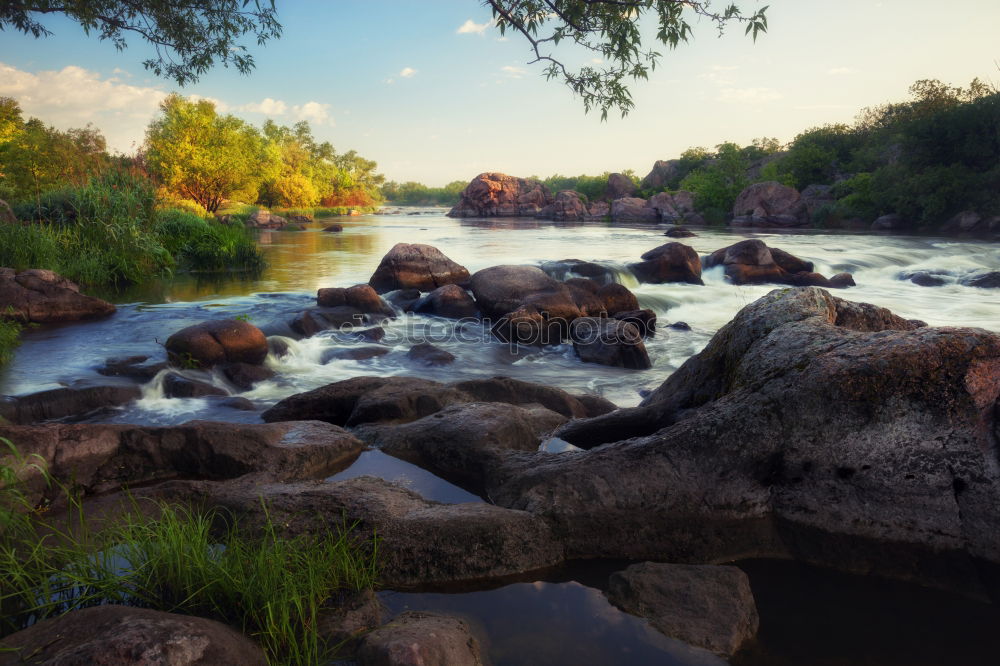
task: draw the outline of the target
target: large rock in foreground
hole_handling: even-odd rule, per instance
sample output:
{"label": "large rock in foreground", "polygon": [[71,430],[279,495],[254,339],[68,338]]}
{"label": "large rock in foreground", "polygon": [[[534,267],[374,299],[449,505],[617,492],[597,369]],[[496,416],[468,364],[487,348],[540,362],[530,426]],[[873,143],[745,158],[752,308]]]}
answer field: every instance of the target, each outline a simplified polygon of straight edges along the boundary
{"label": "large rock in foreground", "polygon": [[842,569],[907,578],[982,594],[976,560],[1000,563],[1000,464],[997,453],[1000,382],[1000,335],[976,328],[928,328],[875,306],[847,302],[817,288],[778,289],[745,308],[638,407],[568,423],[554,434],[573,444],[600,447],[574,456],[534,454],[507,460],[490,495],[498,504],[543,514],[566,544],[569,557],[612,557],[704,562],[759,556],[793,557]]}
{"label": "large rock in foreground", "polygon": [[759,623],[758,613],[747,576],[738,568],[729,566],[665,564],[646,562],[632,565],[610,577],[607,595],[612,603],[626,612],[647,618],[654,628],[668,636],[727,657],[731,656],[756,635]]}
{"label": "large rock in foreground", "polygon": [[165,345],[170,362],[174,365],[187,368],[207,368],[226,363],[238,363],[261,364],[267,356],[268,350],[266,337],[260,329],[245,321],[234,319],[208,321],[187,327],[175,333],[168,338]]}
{"label": "large rock in foreground", "polygon": [[496,172],[487,172],[479,175],[463,190],[458,204],[447,214],[451,217],[505,217],[528,216],[533,217],[553,201],[552,197],[547,188],[538,181],[519,178]]}
{"label": "large rock in foreground", "polygon": [[101,666],[217,666],[223,664],[237,664],[248,666],[265,666],[267,662],[261,648],[236,630],[213,620],[130,607],[108,605],[73,611],[62,616],[44,621],[0,640],[0,666],[23,664],[54,666],[96,665]]}
{"label": "large rock in foreground", "polygon": [[116,311],[115,306],[101,299],[81,294],[78,285],[50,270],[31,269],[18,272],[10,268],[0,268],[0,318],[9,318],[23,322],[44,323],[72,321],[109,315]]}
{"label": "large rock in foreground", "polygon": [[421,291],[432,291],[444,285],[465,283],[469,278],[468,270],[450,259],[433,246],[421,244],[398,243],[385,255],[368,282],[379,294],[400,289],[417,289]]}

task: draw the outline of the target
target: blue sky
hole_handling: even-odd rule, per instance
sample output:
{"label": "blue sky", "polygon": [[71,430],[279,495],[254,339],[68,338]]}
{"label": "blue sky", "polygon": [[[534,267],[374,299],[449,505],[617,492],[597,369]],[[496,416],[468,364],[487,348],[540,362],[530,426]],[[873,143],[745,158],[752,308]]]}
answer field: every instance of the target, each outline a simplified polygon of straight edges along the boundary
{"label": "blue sky", "polygon": [[[964,86],[975,76],[1000,84],[999,1],[961,0],[946,4],[925,0],[770,0],[770,32],[754,44],[736,28],[720,38],[709,24],[696,25],[694,42],[667,53],[649,81],[633,85],[636,110],[624,120],[612,115],[604,124],[559,83],[544,81],[539,65],[530,65],[527,44],[512,34],[506,41],[488,24],[491,13],[476,0],[277,0],[284,36],[263,48],[251,47],[258,66],[249,77],[220,67],[180,92],[216,99],[221,109],[258,124],[268,117],[289,124],[303,118],[311,121],[316,135],[343,151],[352,149],[377,162],[389,179],[440,185],[452,180],[468,180],[481,171],[501,171],[520,176],[591,173],[629,169],[644,175],[655,160],[673,158],[686,148],[772,136],[788,142],[802,129],[829,122],[850,122],[861,107],[904,98],[912,81],[929,77]],[[128,153],[139,143],[160,99],[177,86],[149,75],[140,65],[149,50],[137,40],[122,54],[65,21],[50,21],[54,36],[37,40],[10,32],[0,33],[0,94],[17,98],[26,111],[62,128],[93,123],[104,131],[112,147]]]}

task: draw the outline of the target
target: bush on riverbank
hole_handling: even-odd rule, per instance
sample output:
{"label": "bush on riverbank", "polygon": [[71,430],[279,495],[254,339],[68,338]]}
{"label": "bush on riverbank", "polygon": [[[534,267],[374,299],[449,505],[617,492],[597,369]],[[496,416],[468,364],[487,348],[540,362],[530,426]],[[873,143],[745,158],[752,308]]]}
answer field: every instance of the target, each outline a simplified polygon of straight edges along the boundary
{"label": "bush on riverbank", "polygon": [[71,506],[65,523],[47,519],[29,500],[19,473],[28,465],[45,475],[41,459],[25,459],[11,443],[0,439],[0,638],[44,619],[89,606],[112,603],[212,618],[233,626],[258,641],[272,664],[318,664],[331,657],[318,632],[318,618],[324,606],[337,600],[338,595],[372,588],[376,582],[376,543],[362,538],[347,524],[321,535],[281,536],[269,516],[260,530],[248,537],[234,521],[214,510],[203,514],[179,505],[159,503],[142,512],[136,499],[132,511],[99,528],[88,519],[79,501],[61,488]]}
{"label": "bush on riverbank", "polygon": [[159,210],[156,190],[151,182],[138,172],[123,169],[109,171],[91,179],[84,186],[63,188],[48,193],[39,205],[18,206],[17,212],[32,224],[0,226],[0,265],[16,269],[43,268],[53,270],[78,283],[93,286],[143,282],[152,277],[168,273],[176,267],[197,271],[260,271],[264,265],[263,257],[250,232],[240,227],[228,227],[200,217],[194,213],[173,209]]}

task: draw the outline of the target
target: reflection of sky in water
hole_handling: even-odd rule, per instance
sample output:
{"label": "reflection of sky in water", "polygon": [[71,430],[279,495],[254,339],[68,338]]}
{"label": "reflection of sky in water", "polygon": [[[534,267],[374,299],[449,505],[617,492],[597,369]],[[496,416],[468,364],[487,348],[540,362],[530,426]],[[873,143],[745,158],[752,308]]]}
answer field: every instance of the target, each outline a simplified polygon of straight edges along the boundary
{"label": "reflection of sky in water", "polygon": [[[118,296],[120,310],[113,318],[26,332],[14,362],[0,371],[0,394],[18,394],[66,385],[79,380],[107,383],[93,371],[107,357],[140,354],[162,359],[162,343],[176,330],[207,319],[247,315],[257,325],[286,320],[315,303],[316,288],[365,283],[386,251],[398,242],[427,242],[473,271],[501,263],[538,263],[569,258],[603,261],[622,275],[625,265],[653,247],[668,241],[657,227],[607,224],[560,225],[532,220],[452,220],[439,211],[432,215],[339,218],[346,228],[340,233],[322,233],[320,222],[304,232],[264,232],[260,239],[271,266],[260,278],[185,276],[136,288]],[[321,361],[325,351],[366,344],[325,333],[292,345],[291,355],[267,363],[280,374],[244,395],[263,407],[291,394],[359,375],[412,375],[443,381],[503,375],[601,395],[624,407],[639,403],[641,390],[655,388],[685,360],[702,348],[717,329],[731,319],[738,310],[774,288],[769,285],[737,287],[726,283],[719,269],[705,273],[705,287],[683,284],[633,285],[641,307],[654,309],[661,325],[657,335],[645,342],[654,367],[645,372],[581,363],[569,345],[523,350],[515,356],[477,324],[464,340],[437,342],[458,358],[453,365],[425,368],[406,359],[406,351],[429,324],[449,335],[455,323],[421,316],[402,317],[386,324],[388,354],[374,359]],[[683,240],[703,255],[746,237],[757,237],[816,263],[817,270],[827,275],[852,269],[859,286],[836,294],[889,307],[899,314],[939,325],[971,325],[1000,330],[1000,300],[993,291],[960,286],[955,279],[973,270],[1000,269],[1000,245],[981,241],[835,233],[735,233],[714,229],[699,229],[697,237]],[[258,413],[221,408],[216,400],[145,402],[99,420],[167,424],[194,418],[255,421]],[[901,270],[938,269],[950,271],[943,287],[925,288],[898,279]],[[693,329],[685,332],[665,329],[664,324],[685,320]]]}
{"label": "reflection of sky in water", "polygon": [[481,498],[450,483],[417,466],[393,457],[376,450],[363,451],[358,459],[347,469],[327,479],[329,481],[341,481],[367,475],[373,476],[394,482],[416,492],[426,499],[449,504],[471,502],[483,502]]}
{"label": "reflection of sky in water", "polygon": [[646,621],[621,612],[609,603],[599,590],[574,582],[551,583],[550,582],[517,583],[494,590],[452,594],[383,592],[379,596],[393,615],[409,610],[435,611],[455,615],[468,621],[494,666],[654,666],[695,666],[725,664],[724,660],[666,637],[650,627]]}

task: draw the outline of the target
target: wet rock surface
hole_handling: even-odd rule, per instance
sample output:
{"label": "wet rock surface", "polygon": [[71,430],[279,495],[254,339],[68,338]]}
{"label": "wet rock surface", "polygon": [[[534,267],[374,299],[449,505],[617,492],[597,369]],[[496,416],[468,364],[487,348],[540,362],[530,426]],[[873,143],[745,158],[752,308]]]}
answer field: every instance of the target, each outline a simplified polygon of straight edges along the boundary
{"label": "wet rock surface", "polygon": [[431,291],[447,284],[462,284],[470,278],[468,270],[450,259],[435,247],[421,244],[398,243],[384,256],[369,281],[369,285],[379,294],[401,289],[417,289],[421,291]]}
{"label": "wet rock surface", "polygon": [[722,265],[728,279],[735,285],[769,283],[789,284],[795,286],[816,286],[830,288],[843,288],[855,285],[852,275],[845,273],[839,274],[829,279],[813,271],[813,264],[779,249],[768,247],[762,240],[753,239],[743,241],[718,250],[703,258],[702,263],[705,270]]}
{"label": "wet rock surface", "polygon": [[140,387],[124,385],[107,385],[109,386],[72,387],[54,389],[21,396],[0,396],[0,417],[14,424],[30,424],[53,420],[84,417],[100,411],[122,406],[140,398],[142,394]]}
{"label": "wet rock surface", "polygon": [[642,334],[636,326],[624,320],[586,317],[575,319],[570,328],[570,334],[576,354],[585,362],[631,369],[649,369],[652,365],[642,339]]}
{"label": "wet rock surface", "polygon": [[756,635],[759,623],[758,613],[747,576],[738,568],[729,566],[665,564],[646,562],[633,565],[610,576],[607,595],[612,603],[626,612],[647,618],[654,628],[668,636],[726,657],[732,656]]}
{"label": "wet rock surface", "polygon": [[168,338],[165,345],[170,363],[181,368],[209,368],[217,364],[242,362],[257,365],[261,364],[267,356],[268,347],[266,338],[260,329],[244,321],[235,319],[209,321],[187,327],[175,333]]}
{"label": "wet rock surface", "polygon": [[90,664],[106,666],[216,666],[222,664],[239,664],[249,666],[265,666],[267,662],[261,649],[254,642],[234,629],[212,620],[145,609],[108,605],[73,611],[65,615],[44,621],[0,640],[0,664],[5,666],[26,663],[50,666],[64,666]]}
{"label": "wet rock surface", "polygon": [[643,254],[641,262],[631,264],[629,267],[641,282],[656,283],[681,282],[700,285],[704,283],[701,278],[702,264],[697,252],[689,246],[678,242],[672,242],[660,246]]}

